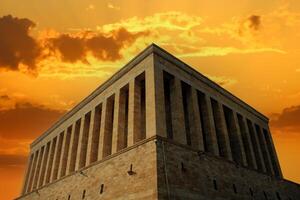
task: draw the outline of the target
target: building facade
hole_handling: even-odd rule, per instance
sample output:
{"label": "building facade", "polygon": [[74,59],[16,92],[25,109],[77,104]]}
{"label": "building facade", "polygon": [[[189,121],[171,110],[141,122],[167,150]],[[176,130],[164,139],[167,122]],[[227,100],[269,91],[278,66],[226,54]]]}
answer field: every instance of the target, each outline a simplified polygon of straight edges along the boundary
{"label": "building facade", "polygon": [[48,200],[114,199],[119,200],[134,199],[181,199],[185,200],[214,199],[269,199],[286,200],[300,199],[300,186],[283,178],[266,117],[218,85],[159,47],[153,44],[148,47],[70,111],[31,144],[22,192],[18,199]]}

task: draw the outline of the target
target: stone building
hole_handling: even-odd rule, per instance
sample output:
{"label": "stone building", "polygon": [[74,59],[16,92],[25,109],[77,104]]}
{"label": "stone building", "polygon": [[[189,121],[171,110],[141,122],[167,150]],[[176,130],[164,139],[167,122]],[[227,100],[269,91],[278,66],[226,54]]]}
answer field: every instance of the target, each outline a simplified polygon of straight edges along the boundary
{"label": "stone building", "polygon": [[98,200],[172,199],[189,200],[220,199],[253,199],[300,200],[300,186],[283,178],[266,117],[235,96],[156,45],[151,45],[143,51],[64,116],[31,144],[27,168],[20,200]]}

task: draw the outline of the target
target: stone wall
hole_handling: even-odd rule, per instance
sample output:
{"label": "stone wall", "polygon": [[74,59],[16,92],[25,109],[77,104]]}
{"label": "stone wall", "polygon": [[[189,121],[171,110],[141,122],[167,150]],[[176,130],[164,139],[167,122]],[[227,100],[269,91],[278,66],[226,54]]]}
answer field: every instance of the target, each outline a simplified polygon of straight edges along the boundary
{"label": "stone wall", "polygon": [[[74,173],[52,183],[46,185],[39,189],[27,194],[17,199],[24,200],[93,200],[97,199],[106,200],[142,199],[149,200],[157,199],[156,155],[156,145],[153,139],[140,142],[133,146],[108,157],[100,162],[97,162],[90,166],[82,169],[81,171]],[[132,172],[128,172],[131,166],[132,166]]]}
{"label": "stone wall", "polygon": [[273,177],[251,169],[245,168],[223,158],[196,151],[187,146],[178,144],[172,141],[161,138],[157,143],[158,183],[159,199],[194,200],[218,199],[221,200],[229,199],[246,200],[255,199],[260,200],[296,200],[300,199],[300,185],[282,179]]}

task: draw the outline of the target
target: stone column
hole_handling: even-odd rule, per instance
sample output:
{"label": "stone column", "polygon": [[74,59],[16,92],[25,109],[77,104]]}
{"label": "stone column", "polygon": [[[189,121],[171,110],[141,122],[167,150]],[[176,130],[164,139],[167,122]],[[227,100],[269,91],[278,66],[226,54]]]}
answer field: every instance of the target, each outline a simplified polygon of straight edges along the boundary
{"label": "stone column", "polygon": [[224,141],[225,156],[227,159],[232,161],[233,160],[231,148],[230,144],[229,135],[227,129],[225,118],[223,107],[223,106],[219,101],[218,104],[218,109],[220,124],[220,132]]}
{"label": "stone column", "polygon": [[39,152],[38,150],[34,153],[34,157],[33,166],[30,173],[30,178],[29,183],[27,189],[27,193],[32,191],[33,183],[36,170],[36,167],[38,159]]}
{"label": "stone column", "polygon": [[84,122],[84,118],[86,117],[82,116],[80,120],[81,120],[80,125],[81,123],[80,129],[78,141],[77,153],[76,156],[75,171],[76,171],[80,169],[80,160],[82,141],[83,134]]}
{"label": "stone column", "polygon": [[174,77],[174,81],[171,85],[171,90],[170,88],[171,94],[171,101],[172,119],[173,137],[174,141],[178,142],[182,144],[187,144],[186,131],[184,115],[183,101],[182,92],[181,82],[178,78]]}
{"label": "stone column", "polygon": [[41,171],[38,185],[39,187],[43,185],[46,172],[46,168],[49,156],[50,150],[50,144],[52,143],[48,142],[46,145],[46,148],[43,158]]}
{"label": "stone column", "polygon": [[60,163],[61,154],[62,144],[63,144],[64,132],[62,132],[57,136],[58,138],[55,154],[53,168],[52,172],[52,176],[51,180],[53,181],[57,179],[58,175],[58,171]]}
{"label": "stone column", "polygon": [[259,138],[261,141],[261,146],[263,154],[265,155],[264,158],[265,163],[267,171],[270,173],[268,174],[274,175],[274,170],[272,165],[270,153],[268,149],[266,139],[263,132],[262,128],[259,125],[259,130],[258,135],[259,133]]}
{"label": "stone column", "polygon": [[68,131],[67,128],[64,132],[62,146],[61,150],[61,154],[58,168],[58,176],[57,174],[58,179],[61,177],[63,161],[64,157],[65,146],[67,141],[66,142],[67,138]]}
{"label": "stone column", "polygon": [[163,78],[163,74],[161,68],[159,67],[159,63],[154,62],[153,57],[156,55],[152,55],[151,59],[149,59],[148,65],[146,69],[146,122],[146,138],[149,138],[155,135],[158,135],[163,137],[167,137],[166,124],[166,119],[164,105],[164,95]]}
{"label": "stone column", "polygon": [[66,170],[66,174],[67,176],[70,172],[71,163],[72,159],[72,150],[74,149],[74,145],[75,129],[76,123],[75,123],[70,127],[72,127],[70,141],[70,147],[68,152]]}
{"label": "stone column", "polygon": [[191,122],[191,130],[190,128],[191,136],[191,143],[192,147],[198,150],[203,151],[204,151],[203,134],[202,129],[200,116],[199,109],[197,92],[195,88],[191,87],[191,102],[189,102],[189,110]]}
{"label": "stone column", "polygon": [[70,160],[69,153],[70,145],[71,141],[72,129],[72,125],[65,130],[65,137],[64,142],[62,155],[61,162],[61,167],[59,173],[59,177],[62,177],[66,175],[66,172],[68,160]]}
{"label": "stone column", "polygon": [[96,160],[102,160],[103,156],[104,137],[105,131],[105,126],[107,105],[107,100],[105,100],[102,105],[101,122],[100,133],[99,142],[98,155],[98,159]]}
{"label": "stone column", "polygon": [[253,147],[254,149],[251,139],[250,132],[245,119],[246,118],[242,117],[242,123],[244,124],[245,130],[245,134],[246,140],[248,144],[249,148],[249,157],[248,164],[249,164],[255,169],[257,169],[257,165],[255,157],[254,151]]}
{"label": "stone column", "polygon": [[25,172],[26,176],[24,180],[22,192],[22,194],[24,194],[28,191],[27,190],[29,183],[29,181],[31,174],[33,164],[34,154],[31,154],[28,158],[27,165],[26,174]]}
{"label": "stone column", "polygon": [[118,150],[118,141],[119,133],[120,135],[122,130],[121,130],[124,126],[124,121],[122,122],[121,120],[123,112],[122,110],[123,106],[124,105],[119,105],[123,103],[121,99],[121,97],[120,90],[117,90],[115,94],[114,111],[113,129],[112,138],[112,154],[116,153]]}
{"label": "stone column", "polygon": [[129,98],[128,117],[128,146],[131,146],[136,142],[137,134],[139,134],[140,128],[140,123],[138,123],[140,120],[141,113],[140,106],[141,102],[140,93],[140,87],[136,82],[136,77],[129,82]]}
{"label": "stone column", "polygon": [[57,136],[53,139],[52,139],[50,148],[50,152],[49,161],[47,163],[47,168],[46,173],[45,184],[50,182],[52,174],[53,167],[55,154],[56,146],[58,142],[57,141]]}
{"label": "stone column", "polygon": [[261,167],[262,172],[266,172],[266,167],[264,161],[263,154],[262,156],[262,151],[261,149],[259,140],[257,131],[256,130],[255,125],[252,123],[251,122],[252,126],[254,135],[257,146],[257,151],[259,156],[258,160],[260,161],[260,164],[256,163]]}
{"label": "stone column", "polygon": [[40,150],[38,151],[40,151],[37,165],[35,174],[33,186],[33,190],[37,188],[37,186],[40,174],[40,170],[42,161],[44,154],[44,146],[42,146]]}
{"label": "stone column", "polygon": [[234,110],[233,112],[233,116],[234,124],[236,132],[235,135],[236,133],[236,140],[237,144],[239,147],[240,154],[240,158],[239,159],[242,165],[246,166],[248,165],[247,163],[245,151],[242,139],[241,132],[240,128],[238,123],[237,114]]}
{"label": "stone column", "polygon": [[215,127],[213,116],[213,113],[211,105],[211,100],[209,96],[207,95],[205,95],[205,100],[204,98],[205,104],[204,102],[207,112],[207,114],[206,119],[202,120],[205,122],[203,123],[207,123],[207,129],[208,127],[207,134],[208,134],[207,136],[208,148],[209,152],[213,153],[214,155],[219,156],[219,151],[217,139]]}
{"label": "stone column", "polygon": [[86,166],[90,165],[91,163],[91,153],[93,141],[92,142],[93,137],[93,133],[95,126],[94,128],[95,120],[95,109],[96,108],[92,109],[90,116],[90,123],[88,137],[87,149],[86,156]]}
{"label": "stone column", "polygon": [[274,171],[275,175],[276,176],[280,178],[282,178],[283,177],[279,162],[276,151],[273,140],[271,134],[271,133],[268,126],[267,127],[266,131],[267,136],[266,139],[268,143],[269,141],[269,149],[271,153],[271,155],[273,166]]}
{"label": "stone column", "polygon": [[126,148],[127,144],[127,133],[126,126],[127,128],[126,113],[126,105],[127,101],[126,88],[121,88],[123,89],[118,90],[115,95],[115,100],[114,119],[113,129],[112,148],[112,154],[115,153],[124,148]]}

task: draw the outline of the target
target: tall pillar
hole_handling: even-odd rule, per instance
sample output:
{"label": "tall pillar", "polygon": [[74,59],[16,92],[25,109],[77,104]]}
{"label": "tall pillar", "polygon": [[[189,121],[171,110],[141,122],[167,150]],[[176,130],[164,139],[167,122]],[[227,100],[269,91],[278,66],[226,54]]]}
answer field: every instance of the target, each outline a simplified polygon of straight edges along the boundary
{"label": "tall pillar", "polygon": [[31,154],[29,158],[27,163],[26,176],[24,180],[23,188],[22,193],[23,194],[25,194],[27,192],[28,184],[29,186],[29,181],[31,174],[33,164],[34,154]]}
{"label": "tall pillar", "polygon": [[257,133],[261,148],[265,164],[267,172],[268,173],[271,175],[274,175],[274,172],[273,167],[271,161],[270,154],[268,150],[266,141],[262,130],[260,126],[259,125],[255,125]]}
{"label": "tall pillar", "polygon": [[113,122],[114,120],[114,103],[115,95],[109,96],[106,100],[103,111],[104,114],[103,119],[103,127],[101,124],[100,137],[100,147],[101,151],[100,154],[101,158],[111,155],[112,141]]}
{"label": "tall pillar", "polygon": [[[77,148],[75,136],[75,131],[76,123],[73,123],[71,126],[71,132],[70,143],[70,147],[68,152],[68,156],[66,168],[66,175],[68,175],[72,170],[72,161],[75,159],[72,157],[74,154],[77,155],[74,153],[74,149],[78,149]],[[76,148],[75,147],[76,144]]]}
{"label": "tall pillar", "polygon": [[236,130],[236,134],[237,140],[239,146],[240,152],[240,160],[242,165],[246,166],[248,165],[245,152],[244,146],[241,133],[241,129],[240,129],[237,117],[237,113],[234,111],[233,110],[233,115],[234,125]]}
{"label": "tall pillar", "polygon": [[36,173],[34,178],[33,189],[36,189],[37,188],[40,175],[42,160],[44,156],[44,148],[46,147],[42,146],[42,148],[40,150],[38,161],[37,166]]}
{"label": "tall pillar", "polygon": [[80,160],[81,150],[83,133],[84,123],[84,117],[85,119],[84,115],[82,118],[81,116],[80,123],[80,128],[78,140],[77,152],[76,156],[75,171],[79,170],[80,168]]}
{"label": "tall pillar", "polygon": [[141,101],[140,94],[140,86],[141,85],[137,84],[136,78],[135,78],[129,82],[129,98],[128,117],[128,146],[132,146],[137,140],[136,138],[140,131],[140,123],[137,123],[140,121],[141,113],[139,108],[140,108]]}
{"label": "tall pillar", "polygon": [[38,159],[39,152],[38,150],[34,153],[34,157],[33,166],[30,174],[30,178],[27,190],[27,193],[32,191],[33,183],[36,170],[36,167]]}
{"label": "tall pillar", "polygon": [[65,136],[62,155],[60,171],[59,172],[59,177],[62,177],[66,175],[66,172],[68,160],[70,160],[69,153],[70,145],[72,130],[72,125],[68,127],[65,131]]}
{"label": "tall pillar", "polygon": [[99,142],[98,155],[98,159],[96,160],[102,160],[103,156],[104,137],[105,130],[105,126],[107,105],[107,100],[105,100],[102,104],[102,111],[101,118],[100,133]]}
{"label": "tall pillar", "polygon": [[53,162],[53,167],[51,180],[53,181],[57,179],[58,175],[58,171],[60,163],[61,155],[62,146],[64,137],[64,134],[65,136],[64,132],[61,132],[58,137],[57,147],[56,147],[54,163]]}
{"label": "tall pillar", "polygon": [[[217,107],[216,118],[219,122],[219,132],[221,135],[221,137],[220,137],[223,142],[222,141],[223,150],[224,154],[227,159],[232,161],[233,160],[231,148],[230,144],[229,135],[227,130],[225,118],[224,114],[223,105],[219,102],[217,102]],[[220,148],[219,150],[221,151]],[[216,126],[217,128],[217,125]]]}
{"label": "tall pillar", "polygon": [[257,131],[254,124],[252,122],[251,124],[253,131],[254,136],[257,150],[258,158],[257,162],[258,168],[260,171],[265,172],[266,172],[266,167],[264,162],[264,158],[263,157],[261,148],[259,140]]}
{"label": "tall pillar", "polygon": [[87,149],[86,156],[86,166],[90,165],[92,163],[91,156],[93,143],[94,135],[95,122],[96,108],[94,109],[92,109],[90,116],[91,116],[90,121],[90,123],[88,137]]}
{"label": "tall pillar", "polygon": [[91,146],[90,155],[90,163],[97,161],[98,157],[99,142],[100,132],[101,121],[102,109],[102,103],[98,105],[97,105],[95,109],[94,120],[94,124],[92,134],[92,138],[91,142],[92,142]]}
{"label": "tall pillar", "polygon": [[271,158],[275,175],[276,176],[280,178],[282,178],[283,177],[279,162],[276,151],[274,145],[273,139],[272,139],[270,131],[268,125],[267,128],[264,132],[266,140],[268,145],[269,151],[271,154]]}
{"label": "tall pillar", "polygon": [[146,138],[150,138],[151,136],[158,135],[163,137],[167,137],[166,124],[164,97],[163,76],[163,72],[158,63],[154,63],[153,55],[146,70],[146,122],[147,120],[146,127],[146,134],[147,134]]}
{"label": "tall pillar", "polygon": [[115,153],[122,149],[127,147],[127,134],[128,128],[127,130],[128,124],[128,120],[125,119],[127,119],[128,111],[126,111],[128,102],[128,87],[126,86],[122,88],[116,92],[115,97],[114,121],[113,128],[112,150],[112,153]]}
{"label": "tall pillar", "polygon": [[91,117],[91,112],[89,112],[84,115],[84,117],[82,133],[79,145],[80,146],[79,153],[79,159],[78,168],[76,169],[80,169],[86,166],[87,150],[88,143],[89,137]]}
{"label": "tall pillar", "polygon": [[174,77],[173,84],[171,84],[171,90],[170,88],[171,93],[171,97],[172,123],[173,137],[174,141],[178,142],[182,144],[187,144],[185,121],[184,115],[183,100],[182,93],[181,82],[178,78]]}
{"label": "tall pillar", "polygon": [[212,153],[217,156],[219,156],[219,151],[217,138],[214,121],[213,117],[213,113],[211,105],[211,100],[209,96],[207,95],[205,95],[203,105],[205,107],[204,111],[206,110],[207,113],[203,114],[206,115],[205,120],[204,118],[203,122],[206,123],[207,131],[206,139],[208,144],[208,151]]}
{"label": "tall pillar", "polygon": [[64,155],[65,148],[67,140],[68,129],[67,131],[67,128],[64,132],[63,138],[62,141],[61,152],[58,168],[57,178],[58,180],[61,176],[63,165],[62,167],[65,158]]}
{"label": "tall pillar", "polygon": [[257,169],[257,165],[255,157],[254,149],[250,135],[250,132],[248,126],[246,125],[246,121],[244,117],[242,116],[241,115],[239,120],[238,118],[239,121],[242,134],[245,146],[245,152],[247,156],[247,158],[248,166],[249,166],[254,169]]}
{"label": "tall pillar", "polygon": [[46,168],[49,156],[50,150],[50,144],[52,143],[48,142],[46,145],[45,153],[44,154],[42,164],[41,171],[39,179],[38,186],[39,187],[43,185],[46,172]]}
{"label": "tall pillar", "polygon": [[51,143],[50,152],[49,160],[47,164],[46,176],[45,183],[46,184],[50,182],[52,174],[53,168],[54,158],[55,156],[56,146],[58,142],[57,141],[57,135],[56,137],[52,139]]}
{"label": "tall pillar", "polygon": [[204,151],[203,136],[203,134],[201,124],[200,113],[197,111],[199,111],[198,98],[196,89],[192,87],[191,90],[191,101],[188,108],[189,110],[191,122],[191,143],[192,147],[198,150],[203,151]]}

